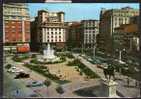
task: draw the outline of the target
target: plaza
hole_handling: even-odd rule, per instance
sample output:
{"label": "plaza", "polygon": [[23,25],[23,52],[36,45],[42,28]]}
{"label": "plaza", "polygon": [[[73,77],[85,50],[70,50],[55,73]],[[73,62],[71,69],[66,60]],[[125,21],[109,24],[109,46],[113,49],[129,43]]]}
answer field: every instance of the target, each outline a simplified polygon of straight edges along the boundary
{"label": "plaza", "polygon": [[[139,75],[140,71],[139,56],[139,37],[138,26],[139,10],[137,6],[131,4],[131,7],[127,7],[123,5],[119,8],[113,8],[107,4],[107,8],[103,9],[101,5],[99,5],[96,11],[94,6],[90,6],[87,4],[79,5],[86,12],[85,16],[83,11],[77,11],[78,6],[71,4],[64,4],[66,3],[58,5],[50,3],[47,10],[45,4],[38,4],[44,7],[40,10],[37,5],[31,4],[28,5],[24,4],[19,4],[15,7],[13,4],[4,5],[5,12],[4,15],[5,32],[4,41],[4,59],[3,57],[4,65],[4,97],[13,98],[36,97],[50,98],[51,97],[55,98],[56,97],[64,98],[71,97],[79,97],[83,98],[90,97],[99,97],[120,98],[127,97],[136,98],[140,97],[140,79]],[[11,8],[9,7],[11,6],[18,12],[22,13],[21,8],[25,9],[25,15],[21,15],[21,19],[17,14],[13,14],[11,10],[6,10]],[[16,21],[10,19],[11,15],[7,14],[8,12],[14,15],[13,16],[17,17]],[[95,10],[97,17],[95,18],[89,13]],[[93,8],[93,10],[88,11],[85,6]],[[35,19],[31,21],[29,26],[29,20],[31,16]],[[76,20],[74,19],[77,14],[80,17]],[[73,8],[68,10],[67,7]],[[55,5],[56,9],[52,9]],[[36,8],[34,12],[32,9]],[[57,7],[61,9],[59,11]],[[12,32],[12,36],[10,36]]]}

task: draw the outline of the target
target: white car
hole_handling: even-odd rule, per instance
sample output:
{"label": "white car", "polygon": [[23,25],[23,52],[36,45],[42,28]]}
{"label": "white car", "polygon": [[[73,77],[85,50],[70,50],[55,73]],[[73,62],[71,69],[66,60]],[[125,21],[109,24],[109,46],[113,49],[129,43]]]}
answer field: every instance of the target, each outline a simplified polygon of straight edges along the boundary
{"label": "white car", "polygon": [[9,69],[8,72],[15,73],[16,70],[14,69]]}
{"label": "white car", "polygon": [[10,68],[12,69],[16,69],[16,67],[14,66],[12,67]]}
{"label": "white car", "polygon": [[25,71],[22,69],[20,69],[15,67],[13,67],[9,69],[8,72],[14,73],[18,73],[23,72]]}
{"label": "white car", "polygon": [[18,70],[21,72],[24,72],[24,70],[22,69]]}

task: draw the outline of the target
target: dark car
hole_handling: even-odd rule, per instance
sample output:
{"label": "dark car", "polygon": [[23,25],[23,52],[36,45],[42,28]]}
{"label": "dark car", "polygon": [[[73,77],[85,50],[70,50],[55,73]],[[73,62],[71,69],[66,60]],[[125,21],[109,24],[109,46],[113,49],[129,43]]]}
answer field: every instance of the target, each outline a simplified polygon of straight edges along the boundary
{"label": "dark car", "polygon": [[20,73],[17,75],[16,75],[15,79],[24,78],[29,78],[30,76],[30,75],[22,72]]}

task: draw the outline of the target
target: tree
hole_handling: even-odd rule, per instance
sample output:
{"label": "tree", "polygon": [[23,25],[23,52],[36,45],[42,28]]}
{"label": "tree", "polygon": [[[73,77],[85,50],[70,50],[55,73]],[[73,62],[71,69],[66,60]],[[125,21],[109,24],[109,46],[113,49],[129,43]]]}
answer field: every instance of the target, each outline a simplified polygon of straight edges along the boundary
{"label": "tree", "polygon": [[49,86],[51,85],[51,81],[49,80],[45,80],[44,84],[48,87]]}
{"label": "tree", "polygon": [[64,91],[62,87],[60,86],[59,85],[56,89],[57,92],[61,94],[65,92]]}
{"label": "tree", "polygon": [[9,69],[13,66],[11,64],[7,64],[5,67],[7,69]]}

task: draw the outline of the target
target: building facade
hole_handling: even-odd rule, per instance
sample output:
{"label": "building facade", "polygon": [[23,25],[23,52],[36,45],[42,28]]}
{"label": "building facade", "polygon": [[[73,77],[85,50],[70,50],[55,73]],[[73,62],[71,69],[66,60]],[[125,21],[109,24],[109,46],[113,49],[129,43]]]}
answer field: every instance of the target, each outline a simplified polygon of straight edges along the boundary
{"label": "building facade", "polygon": [[131,17],[139,15],[139,11],[138,9],[134,9],[129,7],[123,7],[125,8],[117,9],[109,9],[107,10],[102,8],[100,15],[100,30],[99,41],[100,39],[99,44],[99,48],[102,50],[107,52],[108,53],[112,53],[113,51],[113,35],[116,35],[114,34],[115,32],[115,28],[116,28],[123,24],[129,24],[131,20],[130,21]]}
{"label": "building facade", "polygon": [[72,22],[71,26],[70,24],[68,28],[68,33],[67,46],[70,48],[81,48],[83,39],[83,36],[81,32],[81,23],[79,22]]}
{"label": "building facade", "polygon": [[32,22],[32,28],[31,26],[32,30],[30,31],[32,31],[31,35],[32,39],[30,40],[32,40],[32,44],[35,43],[39,43],[40,47],[45,47],[47,43],[50,43],[52,47],[59,48],[64,48],[66,41],[66,28],[64,22],[64,12],[49,12],[46,10],[41,10],[39,11],[38,12],[38,16],[36,17],[34,22]]}
{"label": "building facade", "polygon": [[131,53],[139,52],[140,48],[139,43],[139,18],[137,17],[133,17],[132,20],[134,21],[132,21],[128,24],[121,25],[120,27],[116,28],[115,29],[115,35],[113,36],[115,48],[126,49],[126,52]]}
{"label": "building facade", "polygon": [[96,37],[99,33],[99,21],[97,20],[82,20],[81,23],[81,29],[82,27],[81,31],[83,35],[83,44],[85,48],[93,48],[93,47],[96,43]]}
{"label": "building facade", "polygon": [[19,44],[28,43],[30,42],[30,19],[28,6],[27,4],[15,3],[10,3],[8,4],[3,4],[3,28],[4,26],[3,31],[3,40],[5,44],[15,45]]}

